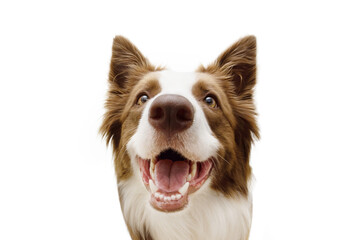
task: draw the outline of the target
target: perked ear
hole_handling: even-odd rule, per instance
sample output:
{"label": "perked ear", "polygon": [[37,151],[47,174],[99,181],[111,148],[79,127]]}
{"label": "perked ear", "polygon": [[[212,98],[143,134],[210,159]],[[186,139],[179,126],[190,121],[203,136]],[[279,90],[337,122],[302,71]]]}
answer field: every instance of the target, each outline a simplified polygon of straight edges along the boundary
{"label": "perked ear", "polygon": [[256,38],[253,36],[248,36],[241,39],[235,43],[220,55],[213,64],[208,67],[205,71],[216,73],[217,72],[222,74],[220,75],[225,75],[228,79],[232,81],[235,90],[237,95],[245,94],[244,98],[252,97],[252,90],[255,85],[256,81]]}
{"label": "perked ear", "polygon": [[122,123],[120,122],[121,116],[128,98],[127,97],[133,86],[138,82],[142,75],[154,69],[148,61],[134,45],[127,39],[121,36],[116,36],[113,41],[112,54],[109,75],[109,92],[105,107],[107,110],[104,115],[104,119],[100,131],[107,139],[107,145],[112,140],[114,150],[118,150],[121,134],[121,129]]}
{"label": "perked ear", "polygon": [[154,69],[149,62],[141,53],[130,41],[125,38],[121,36],[116,36],[113,41],[112,54],[109,76],[109,81],[117,84],[121,89],[128,80],[128,77],[131,73],[131,71],[135,71],[140,69],[144,70],[148,70],[150,71]]}
{"label": "perked ear", "polygon": [[253,36],[247,36],[237,41],[219,56],[212,64],[207,67],[200,67],[199,72],[206,72],[214,75],[218,77],[224,85],[230,92],[231,98],[228,100],[232,101],[234,114],[238,121],[238,127],[243,128],[241,137],[244,145],[244,155],[248,156],[250,149],[252,138],[254,136],[259,138],[259,132],[255,118],[256,114],[255,107],[253,101],[253,90],[256,83],[256,38]]}

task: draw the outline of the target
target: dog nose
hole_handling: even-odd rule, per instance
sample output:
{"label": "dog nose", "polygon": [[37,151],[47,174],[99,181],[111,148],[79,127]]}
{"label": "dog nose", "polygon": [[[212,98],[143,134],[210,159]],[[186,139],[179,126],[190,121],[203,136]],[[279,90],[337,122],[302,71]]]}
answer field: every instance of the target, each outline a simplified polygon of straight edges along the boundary
{"label": "dog nose", "polygon": [[156,129],[165,133],[169,137],[176,133],[183,131],[189,128],[192,124],[194,116],[194,109],[191,103],[184,97],[179,95],[171,94],[166,94],[160,96],[155,99],[150,107],[149,114],[149,121],[152,126]]}

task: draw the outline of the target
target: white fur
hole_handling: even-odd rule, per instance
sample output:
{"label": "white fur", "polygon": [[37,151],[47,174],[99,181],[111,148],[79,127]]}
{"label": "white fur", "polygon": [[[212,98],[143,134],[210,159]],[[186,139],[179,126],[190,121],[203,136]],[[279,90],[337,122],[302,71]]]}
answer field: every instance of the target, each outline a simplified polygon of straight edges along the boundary
{"label": "white fur", "polygon": [[200,240],[204,239],[209,240],[246,240],[249,234],[251,222],[251,210],[252,206],[251,199],[240,196],[237,198],[226,198],[221,194],[210,189],[209,185],[210,179],[196,193],[189,195],[189,203],[187,207],[181,211],[170,213],[165,213],[154,209],[149,202],[150,195],[143,184],[139,174],[134,174],[129,180],[119,183],[119,192],[123,200],[122,204],[123,214],[129,225],[134,229],[138,230],[143,236],[147,233],[141,232],[145,225],[154,240]]}
{"label": "white fur", "polygon": [[[132,137],[127,145],[127,150],[133,160],[137,155],[145,159],[149,159],[159,154],[159,151],[172,147],[180,151],[185,157],[194,161],[205,161],[210,157],[215,155],[220,145],[220,143],[212,133],[201,107],[192,94],[192,87],[198,78],[198,74],[194,73],[177,73],[169,71],[163,71],[159,73],[153,73],[159,80],[161,88],[161,92],[146,103],[146,106],[142,114],[137,131]],[[164,94],[177,94],[186,97],[192,104],[195,111],[193,124],[190,128],[178,135],[178,136],[183,144],[179,146],[179,142],[158,141],[156,132],[148,121],[148,113],[152,102],[159,96]]]}
{"label": "white fur", "polygon": [[[242,196],[228,198],[210,188],[210,177],[199,190],[189,196],[189,202],[185,209],[177,212],[165,213],[154,209],[149,203],[150,195],[143,183],[140,174],[136,156],[146,159],[150,159],[166,148],[173,147],[180,151],[185,157],[194,161],[204,161],[211,157],[216,155],[217,150],[221,147],[220,143],[213,134],[200,105],[192,94],[192,87],[199,77],[199,73],[176,73],[168,71],[164,71],[150,74],[158,79],[161,87],[161,92],[147,102],[137,129],[127,145],[127,150],[130,156],[134,173],[130,179],[119,183],[119,193],[121,197],[124,216],[129,226],[145,236],[144,226],[155,240],[195,240],[199,239],[214,240],[244,240],[248,237],[251,221],[252,202],[250,198],[246,198]],[[187,98],[192,104],[195,110],[194,121],[191,127],[177,136],[177,140],[181,140],[182,144],[179,145],[179,141],[172,141],[168,142],[157,138],[157,134],[148,121],[149,108],[153,100],[164,94],[178,94]]]}

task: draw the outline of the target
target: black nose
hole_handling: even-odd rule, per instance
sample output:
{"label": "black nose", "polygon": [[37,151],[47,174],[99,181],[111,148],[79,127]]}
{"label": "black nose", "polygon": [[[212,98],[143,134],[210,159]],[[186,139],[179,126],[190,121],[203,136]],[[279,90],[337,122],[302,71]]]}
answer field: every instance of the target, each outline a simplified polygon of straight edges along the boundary
{"label": "black nose", "polygon": [[158,97],[154,100],[150,108],[149,115],[149,121],[152,126],[156,129],[163,132],[167,137],[171,137],[174,134],[185,130],[189,128],[192,124],[194,116],[194,109],[191,103],[184,97],[179,95],[171,94],[166,94]]}

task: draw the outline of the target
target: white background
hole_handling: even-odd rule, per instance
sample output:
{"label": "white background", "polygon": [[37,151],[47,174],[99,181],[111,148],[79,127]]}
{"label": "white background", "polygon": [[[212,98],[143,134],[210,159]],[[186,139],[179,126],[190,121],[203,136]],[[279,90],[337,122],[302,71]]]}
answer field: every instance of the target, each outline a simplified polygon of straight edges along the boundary
{"label": "white background", "polygon": [[0,240],[21,239],[130,239],[123,221],[118,200],[111,153],[97,132],[101,123],[107,86],[107,78],[113,36],[120,34],[126,36],[156,65],[165,65],[177,71],[193,71],[200,63],[208,64],[237,39],[248,34],[256,35],[258,42],[258,85],[256,89],[256,99],[262,138],[256,143],[251,160],[256,180],[254,188],[254,215],[251,240],[360,239],[360,173],[359,138],[360,134],[359,93],[360,89],[359,58],[360,54],[359,9],[355,1],[262,1],[177,1],[112,1],[0,1],[0,230]]}

